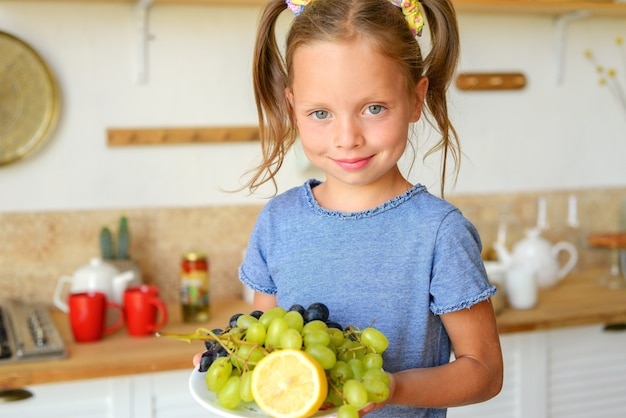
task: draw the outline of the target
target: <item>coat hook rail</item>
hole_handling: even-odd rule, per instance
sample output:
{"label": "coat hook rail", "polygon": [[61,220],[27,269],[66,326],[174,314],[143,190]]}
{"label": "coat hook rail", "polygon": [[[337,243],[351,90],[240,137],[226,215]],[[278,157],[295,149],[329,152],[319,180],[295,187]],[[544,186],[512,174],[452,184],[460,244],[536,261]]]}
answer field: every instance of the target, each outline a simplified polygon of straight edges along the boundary
{"label": "coat hook rail", "polygon": [[243,142],[255,141],[259,140],[259,130],[257,126],[239,126],[241,127],[173,128],[112,128],[107,130],[107,143],[109,147],[140,145],[155,145],[174,144],[197,143],[220,143]]}

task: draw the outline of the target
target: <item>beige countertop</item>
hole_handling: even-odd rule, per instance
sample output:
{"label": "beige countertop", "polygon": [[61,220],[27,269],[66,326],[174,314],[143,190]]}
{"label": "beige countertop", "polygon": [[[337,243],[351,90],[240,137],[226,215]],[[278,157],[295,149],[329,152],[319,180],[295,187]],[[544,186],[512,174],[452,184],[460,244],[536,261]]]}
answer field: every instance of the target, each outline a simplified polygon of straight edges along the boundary
{"label": "beige countertop", "polygon": [[[19,388],[37,384],[173,370],[192,369],[192,355],[203,350],[203,344],[199,342],[188,343],[164,337],[129,337],[124,328],[96,343],[78,344],[73,341],[66,315],[53,308],[52,315],[66,344],[69,356],[63,360],[28,362],[0,365],[0,389]],[[626,322],[626,289],[611,290],[597,285],[597,278],[606,272],[602,270],[594,270],[579,274],[572,274],[556,286],[540,292],[537,307],[529,310],[515,310],[506,308],[498,316],[498,325],[501,333],[552,329],[573,326]],[[214,301],[211,308],[212,319],[204,327],[209,328],[224,327],[231,315],[238,312],[248,312],[252,307],[237,297]],[[163,332],[190,333],[201,325],[182,323],[178,306],[172,306],[169,311],[169,321]]]}
{"label": "beige countertop", "polygon": [[542,330],[574,326],[579,326],[597,324],[610,324],[626,322],[626,288],[610,289],[598,284],[599,278],[608,274],[606,269],[594,269],[576,274],[572,274],[566,277],[554,287],[540,290],[537,304],[534,309],[524,310],[505,309],[497,318],[500,333]]}

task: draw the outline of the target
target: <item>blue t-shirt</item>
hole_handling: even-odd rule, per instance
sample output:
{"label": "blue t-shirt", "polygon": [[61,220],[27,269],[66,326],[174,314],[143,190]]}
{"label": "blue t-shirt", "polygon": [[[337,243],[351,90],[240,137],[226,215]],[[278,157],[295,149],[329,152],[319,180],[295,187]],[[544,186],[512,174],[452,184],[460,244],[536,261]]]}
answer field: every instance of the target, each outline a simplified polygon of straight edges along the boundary
{"label": "blue t-shirt", "polygon": [[[318,205],[311,190],[320,183],[316,179],[272,198],[261,212],[251,235],[245,259],[239,270],[240,281],[256,291],[277,296],[277,304],[287,309],[297,303],[305,307],[315,302],[325,303],[330,311],[330,319],[344,326],[353,325],[362,328],[372,325],[387,336],[390,345],[384,356],[384,369],[390,372],[414,368],[432,367],[449,362],[451,347],[450,341],[439,315],[467,308],[492,296],[496,289],[488,282],[481,258],[481,243],[476,229],[453,205],[429,193],[423,185],[417,185],[405,193],[373,209],[352,213],[325,210]],[[446,409],[420,409],[397,406],[389,406],[368,415],[372,417],[445,417]]]}

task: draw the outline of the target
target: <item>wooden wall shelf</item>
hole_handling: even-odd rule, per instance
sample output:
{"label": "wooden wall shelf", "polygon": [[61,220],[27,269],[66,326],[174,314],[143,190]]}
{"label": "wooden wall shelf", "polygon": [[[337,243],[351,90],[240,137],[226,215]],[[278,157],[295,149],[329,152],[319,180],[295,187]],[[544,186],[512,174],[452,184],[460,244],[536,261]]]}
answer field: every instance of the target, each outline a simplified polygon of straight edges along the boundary
{"label": "wooden wall shelf", "polygon": [[242,127],[167,128],[134,128],[112,129],[107,129],[107,143],[109,147],[143,145],[159,145],[193,143],[201,143],[246,142],[259,140],[259,131],[257,126],[244,126]]}
{"label": "wooden wall shelf", "polygon": [[[458,12],[465,13],[518,13],[555,15],[566,14],[581,10],[589,10],[592,15],[610,17],[626,17],[626,2],[617,2],[609,0],[585,0],[579,1],[553,0],[453,0]],[[161,4],[178,5],[255,6],[263,6],[268,0],[152,0],[152,4],[157,5]],[[63,0],[64,2],[101,3],[138,3],[139,0]],[[18,0],[22,1],[58,2],[62,0]],[[0,2],[15,1],[17,0],[0,0]]]}
{"label": "wooden wall shelf", "polygon": [[520,73],[461,73],[457,76],[455,84],[459,90],[466,91],[503,90],[516,90],[523,89],[526,85],[526,78],[524,74]]}
{"label": "wooden wall shelf", "polygon": [[507,13],[511,14],[522,13],[530,14],[563,15],[584,10],[589,11],[591,15],[609,17],[626,17],[626,3],[620,3],[609,0],[597,0],[577,1],[555,0],[453,0],[458,12],[475,13]]}

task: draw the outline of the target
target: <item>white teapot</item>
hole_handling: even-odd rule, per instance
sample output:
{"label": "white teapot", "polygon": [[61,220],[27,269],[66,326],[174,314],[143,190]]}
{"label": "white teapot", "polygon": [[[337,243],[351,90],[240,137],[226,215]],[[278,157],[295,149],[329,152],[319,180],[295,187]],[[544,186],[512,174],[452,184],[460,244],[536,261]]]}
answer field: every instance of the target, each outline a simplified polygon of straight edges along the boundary
{"label": "white teapot", "polygon": [[[575,266],[578,259],[578,254],[574,245],[564,240],[553,245],[541,236],[539,228],[534,228],[526,231],[526,237],[514,245],[513,252],[510,254],[502,243],[496,242],[494,246],[500,260],[507,266],[525,266],[535,271],[536,277],[537,285],[544,288],[553,286],[568,274]],[[558,256],[561,251],[567,252],[570,256],[562,267],[559,263]]]}
{"label": "white teapot", "polygon": [[53,299],[54,305],[62,311],[68,313],[69,309],[64,296],[64,291],[65,284],[69,284],[71,293],[90,291],[98,291],[106,294],[107,299],[119,304],[123,304],[123,294],[127,287],[140,284],[139,279],[132,270],[120,273],[117,268],[97,257],[95,257],[90,260],[89,264],[78,269],[73,276],[63,276],[58,280]]}

